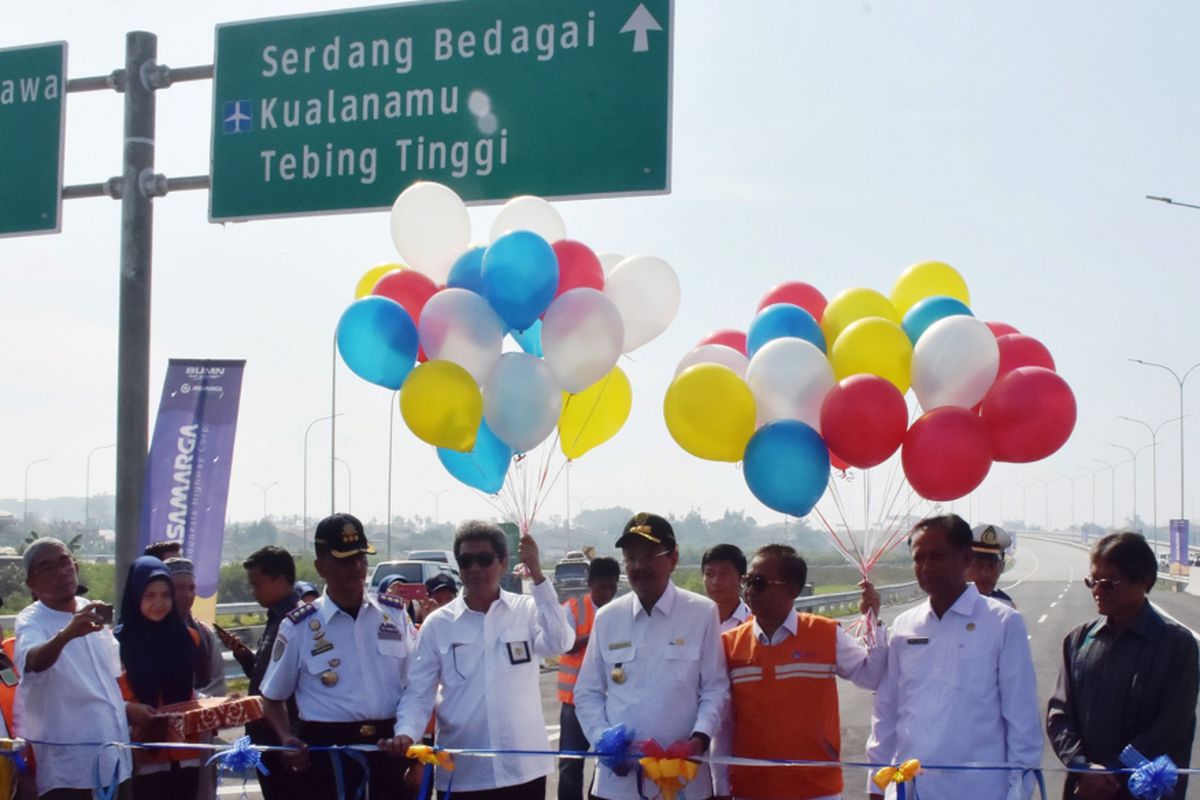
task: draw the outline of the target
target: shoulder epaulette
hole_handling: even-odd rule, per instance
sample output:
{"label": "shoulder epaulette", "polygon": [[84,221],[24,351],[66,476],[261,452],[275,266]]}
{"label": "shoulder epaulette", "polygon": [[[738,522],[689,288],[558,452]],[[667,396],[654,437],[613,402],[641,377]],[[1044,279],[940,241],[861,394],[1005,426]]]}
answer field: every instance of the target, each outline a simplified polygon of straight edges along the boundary
{"label": "shoulder epaulette", "polygon": [[317,611],[317,607],[311,603],[305,603],[298,606],[286,615],[286,618],[296,625]]}
{"label": "shoulder epaulette", "polygon": [[377,600],[380,605],[403,610],[407,602],[405,598],[394,595],[384,593],[377,596]]}

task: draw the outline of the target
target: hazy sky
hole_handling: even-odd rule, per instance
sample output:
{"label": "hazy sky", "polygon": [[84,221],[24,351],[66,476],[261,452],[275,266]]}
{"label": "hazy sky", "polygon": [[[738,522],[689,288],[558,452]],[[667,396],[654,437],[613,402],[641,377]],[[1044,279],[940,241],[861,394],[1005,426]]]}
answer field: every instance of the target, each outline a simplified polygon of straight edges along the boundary
{"label": "hazy sky", "polygon": [[[1134,356],[1185,369],[1200,358],[1193,320],[1199,287],[1200,212],[1146,201],[1146,193],[1200,203],[1197,5],[1184,2],[1042,2],[880,3],[678,0],[675,7],[672,190],[668,196],[558,203],[570,236],[603,251],[660,255],[674,266],[684,287],[681,313],[667,333],[622,362],[634,388],[634,416],[612,442],[580,459],[571,472],[572,502],[713,515],[728,507],[778,519],[751,496],[736,466],[700,461],[675,446],[662,422],[662,399],[677,361],[711,328],[748,326],[759,297],[778,281],[804,279],[831,296],[855,285],[887,290],[906,265],[931,258],[948,261],[966,277],[977,317],[1010,323],[1047,344],[1079,402],[1079,423],[1065,449],[1041,464],[996,466],[972,503],[976,518],[1020,515],[1021,489],[1009,487],[1128,457],[1109,443],[1139,448],[1149,435],[1118,414],[1158,423],[1178,414],[1178,389],[1167,373],[1128,363]],[[365,268],[395,257],[385,212],[216,226],[206,222],[206,192],[179,192],[156,201],[151,397],[154,410],[169,357],[246,358],[247,364],[228,513],[233,520],[260,516],[267,483],[271,513],[300,512],[304,428],[328,411],[332,329]],[[0,240],[1,314],[0,496],[19,497],[30,460],[29,496],[82,495],[87,452],[115,440],[119,204],[107,199],[66,201],[62,234]],[[216,23],[337,7],[336,2],[122,2],[44,0],[7,7],[0,47],[66,39],[71,77],[106,74],[123,63],[124,32],[140,29],[158,33],[160,62],[174,67],[211,63]],[[384,515],[390,393],[338,368],[338,453],[353,469],[352,511],[365,518]],[[444,473],[432,449],[408,433],[396,414],[394,504],[396,513],[432,515],[436,491],[443,519],[493,513],[487,503]],[[67,100],[66,183],[100,182],[120,171],[121,96],[95,91]],[[158,93],[158,170],[172,177],[207,172],[211,86],[206,80]],[[1158,518],[1179,513],[1178,427],[1165,426],[1158,451]],[[329,428],[322,422],[310,439],[309,514],[329,509]],[[1200,482],[1200,416],[1187,419],[1187,513]],[[1062,526],[1070,512],[1071,484],[1060,478],[1050,489],[1052,523]],[[1150,451],[1139,457],[1137,511],[1148,520],[1151,512]],[[92,489],[113,490],[113,450],[93,459]],[[1117,518],[1131,510],[1130,471],[1117,470]],[[1108,470],[1097,477],[1097,521],[1109,522]],[[1090,517],[1091,481],[1075,482],[1076,519]],[[484,240],[497,207],[472,210],[475,239]],[[1029,486],[1030,521],[1042,522],[1044,488]],[[560,481],[544,513],[564,513],[568,494]],[[1200,377],[1188,388],[1187,413],[1200,409]],[[345,473],[339,465],[338,505],[347,506]],[[858,508],[860,481],[844,495]]]}

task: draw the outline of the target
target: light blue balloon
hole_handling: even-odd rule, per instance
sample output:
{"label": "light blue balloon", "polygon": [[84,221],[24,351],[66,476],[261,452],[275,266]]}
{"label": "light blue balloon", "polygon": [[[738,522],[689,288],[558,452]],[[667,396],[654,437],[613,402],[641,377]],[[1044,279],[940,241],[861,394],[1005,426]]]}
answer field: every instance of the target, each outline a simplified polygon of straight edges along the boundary
{"label": "light blue balloon", "polygon": [[529,354],[540,358],[543,357],[542,342],[541,334],[542,328],[542,321],[538,319],[524,331],[519,331],[513,330],[509,332],[513,338],[523,351]]}
{"label": "light blue balloon", "polygon": [[408,313],[399,303],[382,296],[368,296],[355,301],[343,312],[336,329],[337,348],[344,362],[358,376],[372,383],[391,389],[400,389],[405,379],[414,366],[418,350],[418,335],[416,327]]}
{"label": "light blue balloon", "polygon": [[482,259],[486,248],[481,245],[470,248],[459,257],[452,267],[447,279],[447,286],[453,288],[462,288],[467,289],[480,295],[484,295],[484,286],[482,276]]}
{"label": "light blue balloon", "polygon": [[529,231],[518,230],[507,233],[495,240],[485,251],[482,260],[483,293],[498,315],[514,330],[526,331],[548,307],[555,295],[559,279],[559,269],[556,255],[545,239]]}
{"label": "light blue balloon", "polygon": [[438,457],[447,471],[460,482],[489,494],[496,494],[503,486],[513,455],[512,449],[498,439],[485,422],[481,422],[474,447],[468,452],[463,453],[445,448],[437,448]]}
{"label": "light blue balloon", "polygon": [[768,306],[758,313],[751,323],[747,333],[747,351],[750,358],[763,346],[774,339],[785,337],[794,337],[808,341],[822,351],[826,352],[826,341],[819,324],[808,311],[798,306],[786,303],[776,303]]}
{"label": "light blue balloon", "polygon": [[924,299],[913,305],[905,315],[902,322],[902,327],[914,345],[925,331],[936,322],[946,317],[958,315],[974,316],[969,307],[956,298],[945,296],[932,296]]}
{"label": "light blue balloon", "polygon": [[744,453],[743,472],[748,486],[756,498],[773,510],[798,517],[807,515],[824,494],[830,476],[830,458],[828,449],[820,436],[813,428],[797,420],[779,420],[768,423],[758,430],[750,440]]}

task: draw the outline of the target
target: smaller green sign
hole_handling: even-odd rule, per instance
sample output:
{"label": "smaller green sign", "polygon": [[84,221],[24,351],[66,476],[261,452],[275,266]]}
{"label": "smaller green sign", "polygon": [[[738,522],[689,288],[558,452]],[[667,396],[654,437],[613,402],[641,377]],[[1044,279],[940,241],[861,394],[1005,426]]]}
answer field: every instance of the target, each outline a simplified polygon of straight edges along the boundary
{"label": "smaller green sign", "polygon": [[0,168],[0,236],[58,232],[61,228],[62,149],[65,109],[67,42],[0,49]]}

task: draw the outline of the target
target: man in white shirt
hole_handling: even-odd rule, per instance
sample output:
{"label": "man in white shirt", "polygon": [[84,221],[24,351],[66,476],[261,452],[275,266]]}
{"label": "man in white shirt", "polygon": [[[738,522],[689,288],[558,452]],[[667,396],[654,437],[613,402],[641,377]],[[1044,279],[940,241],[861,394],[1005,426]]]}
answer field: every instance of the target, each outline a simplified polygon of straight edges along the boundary
{"label": "man in white shirt", "polygon": [[[1007,771],[925,771],[917,780],[923,800],[1025,800],[1033,790],[1032,770],[1040,766],[1042,739],[1035,678],[1025,624],[1020,615],[1006,604],[982,596],[964,577],[972,556],[972,531],[957,514],[922,519],[914,528],[909,541],[916,579],[929,600],[897,617],[889,635],[887,674],[877,691],[867,754],[870,762],[895,764],[914,757],[924,764],[959,765],[970,763],[1008,764],[1018,768]],[[868,781],[868,793],[874,797],[883,793]]]}
{"label": "man in white shirt", "polygon": [[[504,532],[494,524],[471,520],[461,525],[455,536],[454,553],[464,585],[460,596],[432,612],[422,625],[406,693],[398,707],[395,738],[378,744],[394,755],[403,755],[414,741],[419,741],[436,706],[436,744],[442,747],[551,751],[540,700],[539,659],[560,654],[571,647],[575,638],[552,585],[541,571],[537,543],[528,533],[521,536],[518,555],[533,583],[530,597],[501,590],[500,577],[508,571],[508,547]],[[553,756],[501,758],[457,757],[452,773],[438,769],[435,783],[440,794],[451,788],[457,800],[545,800],[546,778],[554,769]]]}
{"label": "man in white shirt", "polygon": [[[129,742],[129,721],[117,681],[121,669],[118,644],[104,621],[111,618],[111,607],[77,598],[77,567],[68,548],[58,539],[42,538],[30,544],[23,554],[27,585],[38,600],[23,610],[16,619],[16,663],[22,676],[15,699],[15,729],[23,738],[59,742]],[[53,800],[90,800],[98,778],[107,788],[119,783],[119,797],[130,797],[131,760],[128,749],[71,746],[61,747],[36,745],[38,795]]]}
{"label": "man in white shirt", "polygon": [[732,544],[722,543],[709,548],[702,556],[701,567],[705,593],[717,606],[721,633],[731,630],[745,622],[751,614],[750,609],[741,596],[741,585],[747,571],[747,560],[741,549]]}
{"label": "man in white shirt", "polygon": [[[729,685],[715,604],[705,597],[677,588],[670,579],[679,558],[673,528],[658,515],[639,513],[628,522],[616,545],[622,549],[632,592],[613,601],[598,612],[575,691],[576,710],[581,726],[594,747],[607,729],[621,723],[635,740],[655,739],[663,748],[685,741],[694,756],[704,755],[718,730],[729,700]],[[592,795],[607,800],[635,800],[640,797],[636,762],[625,762],[631,766],[617,771],[598,765]],[[713,794],[712,778],[708,765],[702,764],[695,779],[684,789],[689,800],[703,800]]]}

